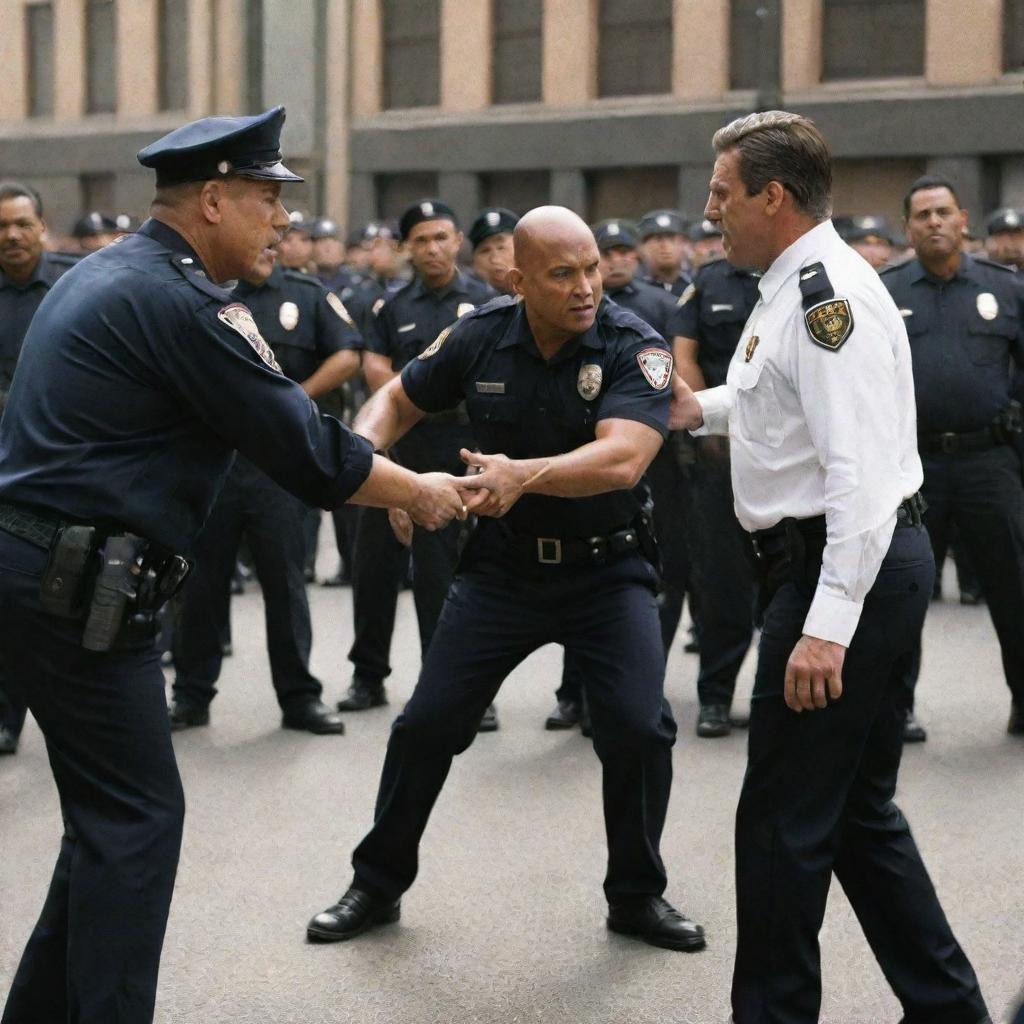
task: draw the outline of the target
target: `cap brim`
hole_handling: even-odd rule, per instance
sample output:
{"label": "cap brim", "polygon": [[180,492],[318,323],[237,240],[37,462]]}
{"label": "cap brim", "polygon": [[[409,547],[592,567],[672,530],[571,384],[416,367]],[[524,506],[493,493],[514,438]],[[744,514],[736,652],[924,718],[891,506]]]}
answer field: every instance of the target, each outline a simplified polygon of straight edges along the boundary
{"label": "cap brim", "polygon": [[292,172],[281,162],[266,167],[247,169],[238,169],[234,172],[239,176],[258,180],[266,180],[286,182],[302,182],[306,180]]}

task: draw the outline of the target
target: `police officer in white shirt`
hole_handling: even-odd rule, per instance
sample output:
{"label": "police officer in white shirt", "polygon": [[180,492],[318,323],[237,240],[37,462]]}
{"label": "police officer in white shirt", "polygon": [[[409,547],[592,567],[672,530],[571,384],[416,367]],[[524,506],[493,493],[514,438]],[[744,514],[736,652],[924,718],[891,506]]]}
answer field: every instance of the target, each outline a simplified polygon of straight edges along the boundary
{"label": "police officer in white shirt", "polygon": [[900,315],[873,269],[841,240],[831,224],[831,156],[815,124],[798,115],[775,111],[740,118],[719,131],[706,216],[722,229],[728,260],[763,271],[759,300],[747,322],[724,385],[694,395],[676,380],[677,424],[699,433],[729,433],[736,511],[759,556],[764,617],[750,723],[749,762],[737,813],[736,838],[738,937],[731,1003],[736,1024],[811,1024],[819,1019],[821,984],[818,939],[833,872],[843,886],[879,963],[904,1008],[906,1024],[976,1024],[989,1020],[973,969],[951,932],[903,815],[893,802],[902,744],[900,678],[931,595],[934,565],[916,494],[921,482],[909,345]]}

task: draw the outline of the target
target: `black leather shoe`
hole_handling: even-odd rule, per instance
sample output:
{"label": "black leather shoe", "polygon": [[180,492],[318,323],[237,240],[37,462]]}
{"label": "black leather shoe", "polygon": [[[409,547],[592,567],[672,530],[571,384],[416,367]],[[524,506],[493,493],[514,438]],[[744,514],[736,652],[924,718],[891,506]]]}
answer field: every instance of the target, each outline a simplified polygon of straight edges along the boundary
{"label": "black leather shoe", "polygon": [[329,588],[335,588],[349,586],[351,585],[351,575],[340,571],[333,576],[323,579],[319,585]]}
{"label": "black leather shoe", "polygon": [[582,707],[579,701],[568,700],[559,700],[554,709],[545,721],[545,730],[565,730],[573,728],[580,723],[582,715]]}
{"label": "black leather shoe", "polygon": [[12,755],[16,753],[18,748],[19,738],[17,734],[7,727],[0,725],[0,755]]}
{"label": "black leather shoe", "polygon": [[925,742],[927,738],[927,732],[923,725],[917,720],[912,710],[908,710],[904,721],[903,732],[903,740],[904,744]]}
{"label": "black leather shoe", "polygon": [[210,716],[208,707],[201,707],[178,700],[173,700],[168,709],[168,713],[171,731],[180,731],[190,728],[209,725]]}
{"label": "black leather shoe", "polygon": [[966,590],[961,590],[959,598],[959,603],[964,606],[977,606],[984,602],[984,598],[980,591]]}
{"label": "black leather shoe", "polygon": [[485,711],[478,726],[478,732],[492,732],[499,730],[499,724],[495,705],[490,704]]}
{"label": "black leather shoe", "polygon": [[383,684],[369,685],[356,681],[349,688],[347,697],[337,702],[337,711],[361,711],[388,704]]}
{"label": "black leather shoe", "polygon": [[697,737],[714,738],[729,736],[732,727],[729,716],[729,709],[726,705],[718,704],[701,705],[696,728]]}
{"label": "black leather shoe", "polygon": [[644,942],[662,948],[690,952],[704,949],[706,944],[703,928],[687,918],[662,897],[650,897],[645,899],[609,906],[607,927],[616,933],[638,937]]}
{"label": "black leather shoe", "polygon": [[1007,732],[1012,735],[1024,735],[1024,712],[1016,703],[1012,703],[1011,708],[1010,715],[1007,726]]}
{"label": "black leather shoe", "polygon": [[332,734],[343,734],[345,730],[344,721],[338,713],[331,710],[319,700],[309,702],[284,712],[282,719],[282,728],[301,730],[319,735]]}
{"label": "black leather shoe", "polygon": [[307,940],[315,942],[345,941],[357,936],[375,925],[397,922],[400,918],[400,900],[390,902],[380,900],[357,888],[351,886],[336,903],[312,918],[307,927]]}

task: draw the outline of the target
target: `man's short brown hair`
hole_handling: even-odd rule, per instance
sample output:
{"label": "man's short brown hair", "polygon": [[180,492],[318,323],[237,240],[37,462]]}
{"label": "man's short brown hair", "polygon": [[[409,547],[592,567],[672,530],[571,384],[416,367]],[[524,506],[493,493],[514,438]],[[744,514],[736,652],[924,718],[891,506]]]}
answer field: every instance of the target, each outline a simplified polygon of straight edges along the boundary
{"label": "man's short brown hair", "polygon": [[739,174],[750,195],[757,195],[772,181],[778,181],[793,197],[798,209],[819,222],[831,216],[832,160],[827,143],[813,121],[800,115],[783,111],[767,111],[738,118],[716,132],[713,139],[714,149],[719,153],[736,148],[739,152]]}

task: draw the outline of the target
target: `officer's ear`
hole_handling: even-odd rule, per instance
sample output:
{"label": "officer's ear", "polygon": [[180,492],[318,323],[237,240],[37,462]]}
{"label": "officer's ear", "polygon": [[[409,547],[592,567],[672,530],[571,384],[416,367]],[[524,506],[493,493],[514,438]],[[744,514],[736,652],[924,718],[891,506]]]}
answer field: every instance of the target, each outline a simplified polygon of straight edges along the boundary
{"label": "officer's ear", "polygon": [[199,209],[205,221],[212,224],[219,224],[223,218],[223,204],[226,197],[226,183],[224,179],[211,179],[204,182],[198,196]]}
{"label": "officer's ear", "polygon": [[764,192],[766,196],[766,203],[765,212],[770,216],[775,216],[781,209],[786,197],[786,189],[779,181],[771,180],[765,187]]}
{"label": "officer's ear", "polygon": [[524,276],[520,270],[516,267],[511,267],[507,273],[507,282],[513,293],[520,296],[523,296],[523,284]]}

